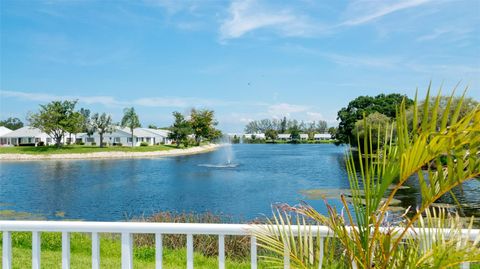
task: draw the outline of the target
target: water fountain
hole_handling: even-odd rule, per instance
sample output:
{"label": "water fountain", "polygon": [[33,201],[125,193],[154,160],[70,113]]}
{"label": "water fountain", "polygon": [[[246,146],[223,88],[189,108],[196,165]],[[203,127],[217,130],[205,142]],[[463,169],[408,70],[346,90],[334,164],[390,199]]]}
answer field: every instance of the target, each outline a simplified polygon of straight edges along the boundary
{"label": "water fountain", "polygon": [[199,166],[214,168],[234,168],[238,166],[238,164],[234,162],[234,153],[233,151],[231,142],[229,137],[225,135],[225,136],[222,137],[221,142],[221,150],[220,148],[219,152],[221,155],[221,159],[225,161],[215,164],[200,164]]}

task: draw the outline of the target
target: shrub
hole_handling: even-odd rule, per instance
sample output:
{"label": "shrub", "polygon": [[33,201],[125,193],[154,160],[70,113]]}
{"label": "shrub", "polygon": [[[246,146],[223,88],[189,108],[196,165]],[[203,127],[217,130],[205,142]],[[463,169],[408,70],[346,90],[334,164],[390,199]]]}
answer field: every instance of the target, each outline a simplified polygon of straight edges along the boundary
{"label": "shrub", "polygon": [[121,143],[115,143],[112,145],[117,146],[123,146],[123,144]]}
{"label": "shrub", "polygon": [[45,146],[45,143],[42,141],[41,141],[36,145],[39,146]]}
{"label": "shrub", "polygon": [[91,142],[92,147],[93,146],[96,146],[96,142]]}
{"label": "shrub", "polygon": [[149,146],[148,142],[142,142],[141,141],[140,146]]}
{"label": "shrub", "polygon": [[[214,214],[209,212],[201,213],[174,212],[166,211],[157,213],[148,218],[133,219],[133,221],[138,221],[162,223],[238,223],[238,221],[229,216],[221,214]],[[225,245],[226,257],[238,260],[244,259],[250,257],[250,241],[249,236],[225,236]],[[194,249],[199,251],[207,256],[218,256],[218,236],[214,235],[194,235]],[[178,234],[170,234],[168,235],[163,235],[162,239],[163,247],[171,249],[181,249],[186,247],[186,236]],[[155,238],[153,234],[135,234],[134,237],[135,246],[140,247],[155,247]],[[260,223],[257,219],[254,223]]]}

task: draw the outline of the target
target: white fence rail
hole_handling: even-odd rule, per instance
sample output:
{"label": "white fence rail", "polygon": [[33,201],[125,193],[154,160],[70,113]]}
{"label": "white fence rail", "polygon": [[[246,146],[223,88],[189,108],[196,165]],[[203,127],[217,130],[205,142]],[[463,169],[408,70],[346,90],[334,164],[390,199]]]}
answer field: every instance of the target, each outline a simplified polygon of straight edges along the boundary
{"label": "white fence rail", "polygon": [[[99,233],[121,233],[121,260],[122,268],[127,269],[133,268],[133,234],[155,234],[156,262],[156,268],[162,268],[162,234],[185,234],[187,238],[187,269],[193,269],[193,235],[217,235],[219,244],[219,268],[225,268],[225,235],[250,235],[251,249],[251,268],[257,269],[257,251],[256,238],[251,235],[252,226],[244,224],[196,224],[162,223],[116,222],[91,222],[57,221],[0,221],[0,230],[3,234],[3,250],[2,269],[12,269],[12,232],[22,231],[27,232],[32,232],[32,268],[40,269],[41,259],[41,232],[62,232],[62,269],[70,269],[70,232],[91,233],[92,243],[92,268],[100,268],[100,243]],[[311,230],[313,234],[322,238],[333,236],[327,227],[321,226]],[[480,234],[480,230],[465,231],[464,235],[469,237],[473,240]],[[289,258],[288,253],[285,257],[285,268],[289,268]],[[461,269],[468,269],[470,264],[464,263]],[[292,226],[292,232],[297,233],[297,227]],[[320,262],[323,258],[323,251],[321,251]],[[323,238],[320,246],[323,250]]]}

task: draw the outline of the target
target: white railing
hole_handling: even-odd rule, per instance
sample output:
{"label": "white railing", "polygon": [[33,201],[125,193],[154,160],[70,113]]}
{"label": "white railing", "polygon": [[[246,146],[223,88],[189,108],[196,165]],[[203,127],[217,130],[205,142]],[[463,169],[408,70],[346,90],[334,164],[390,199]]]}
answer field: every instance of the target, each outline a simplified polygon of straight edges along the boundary
{"label": "white railing", "polygon": [[[187,238],[187,269],[193,269],[193,235],[217,235],[219,244],[219,268],[225,269],[225,235],[239,235],[250,236],[251,254],[251,268],[257,269],[257,250],[256,239],[251,232],[254,226],[243,224],[203,224],[167,223],[122,222],[90,222],[68,221],[0,221],[0,232],[3,232],[3,269],[12,269],[12,251],[11,240],[12,232],[32,232],[32,268],[40,269],[41,255],[41,232],[62,232],[62,269],[70,269],[70,232],[91,233],[92,245],[92,268],[100,268],[100,246],[99,233],[121,233],[121,260],[122,268],[133,269],[133,234],[155,234],[156,269],[162,268],[162,235],[169,234],[185,234]],[[314,236],[318,236],[322,238],[320,246],[323,250],[323,238],[333,236],[326,226],[319,226],[310,230]],[[473,240],[480,235],[480,230],[464,230],[462,234]],[[289,268],[289,256],[287,250],[284,260],[285,268]],[[292,232],[297,235],[298,227],[291,226]],[[469,269],[469,264],[464,262],[461,269]],[[323,260],[323,251],[320,251],[320,261]]]}

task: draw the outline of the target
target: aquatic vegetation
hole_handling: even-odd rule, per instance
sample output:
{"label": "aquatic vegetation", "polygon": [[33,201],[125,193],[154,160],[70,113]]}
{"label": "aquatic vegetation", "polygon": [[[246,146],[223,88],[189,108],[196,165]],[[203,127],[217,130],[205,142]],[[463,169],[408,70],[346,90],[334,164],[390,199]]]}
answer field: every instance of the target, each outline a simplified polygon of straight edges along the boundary
{"label": "aquatic vegetation", "polygon": [[[426,101],[420,109],[415,98],[412,123],[408,124],[405,99],[398,108],[395,121],[387,126],[373,128],[364,120],[365,134],[363,140],[358,137],[359,155],[350,150],[346,155],[346,164],[351,190],[351,197],[341,194],[343,209],[338,209],[327,204],[328,214],[323,215],[307,204],[292,207],[284,205],[276,210],[270,226],[263,228],[259,226],[254,233],[257,237],[260,246],[275,252],[278,256],[267,256],[263,258],[275,267],[283,267],[284,251],[288,254],[293,268],[318,268],[320,263],[327,267],[350,268],[441,268],[458,267],[463,261],[480,262],[480,237],[471,242],[461,228],[472,229],[472,220],[466,225],[455,212],[449,214],[445,208],[440,209],[433,206],[436,201],[455,187],[480,175],[480,106],[460,115],[463,97],[452,107],[454,92],[442,110],[438,110],[441,97],[439,92],[433,104]],[[417,174],[422,198],[418,207],[410,210],[409,214],[392,217],[390,209],[395,195],[411,176]],[[335,237],[324,242],[319,238],[312,235],[312,224],[328,226]],[[295,237],[291,228],[294,223],[305,228],[298,231],[299,236]],[[327,249],[323,260],[319,260],[319,253]],[[430,87],[425,99],[430,101]],[[276,229],[274,225],[280,225],[284,229]],[[416,227],[424,228],[424,230],[414,229]],[[378,133],[383,129],[384,135]]]}

